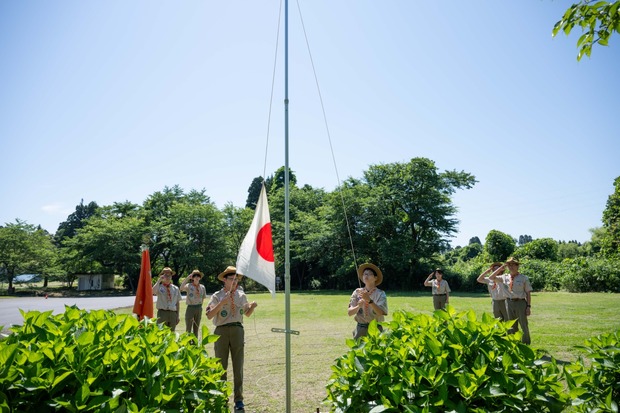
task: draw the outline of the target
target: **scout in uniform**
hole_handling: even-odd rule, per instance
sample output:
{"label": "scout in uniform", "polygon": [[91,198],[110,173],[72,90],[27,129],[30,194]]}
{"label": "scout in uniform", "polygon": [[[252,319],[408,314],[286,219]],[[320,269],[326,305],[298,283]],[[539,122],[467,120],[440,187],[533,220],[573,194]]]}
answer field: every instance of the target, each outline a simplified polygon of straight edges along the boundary
{"label": "scout in uniform", "polygon": [[226,372],[228,364],[229,353],[232,358],[234,382],[234,399],[236,411],[244,411],[243,394],[244,337],[243,316],[250,316],[257,306],[256,302],[249,303],[244,292],[238,288],[238,283],[243,276],[236,273],[236,267],[228,266],[223,272],[218,275],[218,279],[224,283],[223,288],[212,295],[206,310],[207,319],[212,319],[215,326],[214,334],[220,336],[214,344],[215,357],[219,358],[225,372],[222,380],[227,380]]}

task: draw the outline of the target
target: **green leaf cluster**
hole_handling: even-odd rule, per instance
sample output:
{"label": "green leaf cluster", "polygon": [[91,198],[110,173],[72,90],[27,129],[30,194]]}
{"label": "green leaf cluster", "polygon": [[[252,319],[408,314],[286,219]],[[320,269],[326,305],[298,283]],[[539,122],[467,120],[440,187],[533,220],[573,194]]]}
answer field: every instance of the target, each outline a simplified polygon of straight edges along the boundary
{"label": "green leaf cluster", "polygon": [[152,320],[139,321],[130,315],[117,315],[110,311],[101,310],[88,312],[74,307],[66,307],[64,314],[54,315],[50,312],[22,312],[24,319],[23,325],[11,328],[12,333],[0,342],[0,411],[13,412],[36,411],[40,413],[57,411],[78,412],[186,412],[191,411],[226,412],[230,390],[227,384],[221,380],[223,370],[218,360],[207,355],[204,346],[216,338],[203,326],[201,343],[196,344],[194,336],[184,334],[179,336]]}
{"label": "green leaf cluster", "polygon": [[561,372],[553,358],[543,358],[544,354],[521,343],[519,334],[507,335],[508,323],[501,323],[485,313],[479,322],[472,311],[459,313],[449,306],[446,311],[436,311],[432,316],[401,311],[394,314],[391,322],[384,324],[386,330],[381,334],[373,321],[369,328],[369,335],[358,342],[349,339],[350,350],[332,365],[333,373],[327,387],[327,401],[335,412],[557,412],[561,412],[570,402],[561,382]]}
{"label": "green leaf cluster", "polygon": [[591,338],[585,342],[585,346],[579,346],[586,354],[587,362],[582,358],[565,368],[566,379],[569,389],[574,411],[579,412],[618,412],[618,404],[620,400],[620,331]]}
{"label": "green leaf cluster", "polygon": [[577,60],[581,60],[584,55],[590,57],[593,44],[597,44],[607,46],[611,35],[615,32],[620,34],[620,1],[602,1],[582,0],[577,3],[573,4],[565,13],[561,20],[556,23],[551,34],[555,36],[562,30],[568,36],[575,26],[581,27],[583,33],[577,41],[577,46],[579,50]]}

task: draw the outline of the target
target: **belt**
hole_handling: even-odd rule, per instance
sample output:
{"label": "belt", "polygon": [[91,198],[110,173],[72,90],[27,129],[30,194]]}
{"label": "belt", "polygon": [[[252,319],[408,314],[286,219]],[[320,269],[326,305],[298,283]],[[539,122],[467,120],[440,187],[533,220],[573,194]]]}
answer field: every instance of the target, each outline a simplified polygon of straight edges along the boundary
{"label": "belt", "polygon": [[435,296],[445,296],[448,294],[432,294]]}
{"label": "belt", "polygon": [[367,323],[357,323],[358,328],[368,328],[369,326],[369,324]]}
{"label": "belt", "polygon": [[178,311],[174,310],[160,309],[159,308],[156,310],[160,311],[171,312],[175,312],[175,313]]}
{"label": "belt", "polygon": [[201,308],[202,306],[202,304],[188,304],[187,307],[197,308]]}
{"label": "belt", "polygon": [[232,323],[227,323],[216,327],[234,327],[232,326],[239,327],[243,327],[242,323],[240,322],[230,322]]}
{"label": "belt", "polygon": [[525,300],[524,298],[507,298],[511,301],[518,301]]}

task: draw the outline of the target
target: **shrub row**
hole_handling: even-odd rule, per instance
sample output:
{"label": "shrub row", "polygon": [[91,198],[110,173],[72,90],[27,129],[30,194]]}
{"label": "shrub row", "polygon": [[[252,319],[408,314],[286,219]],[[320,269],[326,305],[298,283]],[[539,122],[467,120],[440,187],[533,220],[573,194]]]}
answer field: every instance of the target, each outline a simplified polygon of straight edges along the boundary
{"label": "shrub row", "polygon": [[562,412],[572,404],[577,411],[618,411],[616,403],[620,395],[620,343],[618,333],[591,339],[586,347],[590,362],[582,359],[560,370],[554,358],[540,350],[535,351],[520,342],[520,333],[507,335],[508,324],[496,320],[486,313],[479,322],[472,311],[458,313],[449,305],[446,311],[436,311],[432,316],[401,311],[394,313],[392,321],[383,325],[387,328],[381,334],[374,322],[369,326],[369,335],[359,341],[348,340],[349,351],[337,360],[332,367],[333,373],[327,387],[327,401],[333,411],[341,413],[348,412],[455,412],[459,413],[508,412]]}
{"label": "shrub row", "polygon": [[218,360],[207,355],[204,349],[206,344],[216,339],[204,325],[200,344],[193,335],[183,334],[179,336],[152,320],[140,322],[131,315],[117,315],[110,311],[86,311],[67,306],[63,314],[55,315],[50,312],[23,312],[24,325],[11,328],[12,333],[0,341],[0,412],[35,411],[39,413],[58,411],[83,412],[227,412],[230,388],[221,378],[223,370]]}
{"label": "shrub row", "polygon": [[[620,292],[620,259],[607,259],[588,257],[579,257],[575,258],[567,258],[560,262],[544,260],[521,259],[520,272],[528,276],[535,291],[554,291],[563,290],[571,292]],[[489,264],[473,260],[466,262],[460,261],[446,268],[447,278],[454,289],[464,291],[484,290],[476,281],[477,276],[488,268]]]}

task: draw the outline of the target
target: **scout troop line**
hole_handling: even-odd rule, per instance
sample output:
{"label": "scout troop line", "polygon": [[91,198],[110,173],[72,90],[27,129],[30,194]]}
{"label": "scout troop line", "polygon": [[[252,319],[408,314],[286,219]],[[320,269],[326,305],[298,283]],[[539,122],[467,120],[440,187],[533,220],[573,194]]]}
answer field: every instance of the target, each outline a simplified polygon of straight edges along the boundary
{"label": "scout troop line", "polygon": [[[235,267],[229,265],[217,278],[223,283],[223,288],[212,295],[205,311],[206,316],[216,327],[214,333],[220,337],[214,344],[215,357],[220,359],[223,369],[227,371],[229,354],[233,365],[234,401],[236,411],[244,411],[243,392],[244,338],[243,316],[251,316],[257,306],[256,301],[249,303],[244,292],[236,287],[244,275],[238,274]],[[495,262],[477,278],[477,282],[486,285],[491,296],[493,315],[503,321],[514,321],[509,333],[517,332],[520,326],[523,332],[522,341],[527,344],[531,344],[527,317],[531,314],[531,294],[532,288],[528,277],[519,273],[519,261],[511,257],[504,263]],[[199,282],[203,274],[196,269],[186,277],[179,288],[172,283],[173,270],[165,266],[153,288],[153,292],[157,297],[157,315],[158,323],[163,323],[174,331],[180,320],[181,291],[187,292],[185,320],[187,332],[197,336],[202,314],[202,305],[207,296],[205,287]],[[365,263],[358,267],[358,278],[363,286],[353,291],[348,305],[348,315],[353,317],[357,324],[352,335],[356,339],[367,335],[369,324],[374,320],[380,324],[388,313],[387,297],[384,291],[377,287],[383,282],[383,273],[375,264]],[[444,309],[449,302],[450,288],[441,269],[436,269],[425,279],[424,286],[432,288],[433,305],[435,310]],[[503,274],[507,268],[509,274]],[[222,379],[226,380],[226,372]],[[378,325],[379,330],[384,330]]]}

